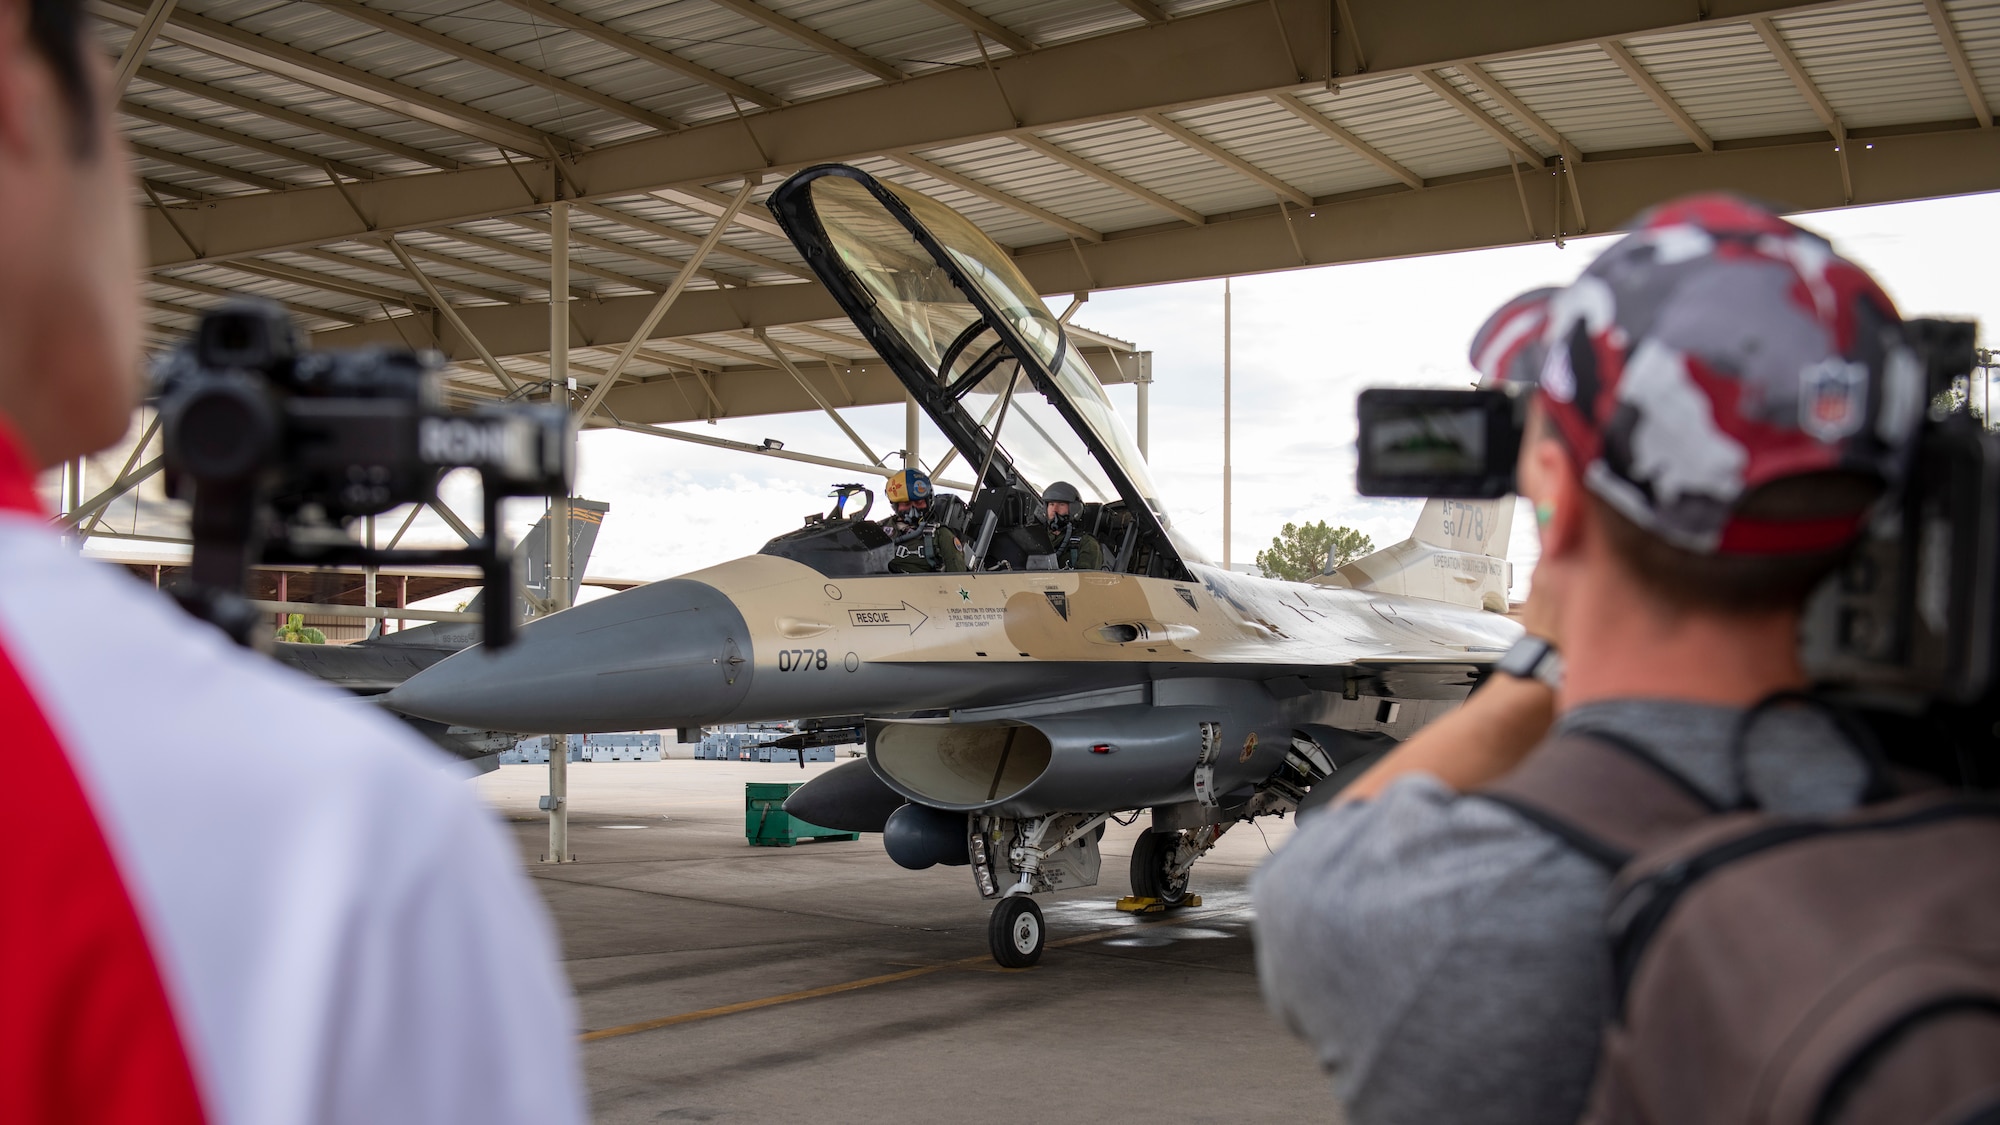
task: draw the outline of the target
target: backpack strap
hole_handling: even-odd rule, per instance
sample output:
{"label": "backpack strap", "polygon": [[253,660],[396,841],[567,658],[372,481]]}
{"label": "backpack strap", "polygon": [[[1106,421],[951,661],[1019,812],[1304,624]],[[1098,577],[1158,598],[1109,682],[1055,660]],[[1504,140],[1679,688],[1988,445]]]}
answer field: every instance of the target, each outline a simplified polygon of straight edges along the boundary
{"label": "backpack strap", "polygon": [[1502,804],[1613,872],[1623,867],[1635,855],[1722,811],[1715,803],[1641,745],[1602,731],[1581,731],[1558,736],[1534,750],[1515,770],[1472,794]]}

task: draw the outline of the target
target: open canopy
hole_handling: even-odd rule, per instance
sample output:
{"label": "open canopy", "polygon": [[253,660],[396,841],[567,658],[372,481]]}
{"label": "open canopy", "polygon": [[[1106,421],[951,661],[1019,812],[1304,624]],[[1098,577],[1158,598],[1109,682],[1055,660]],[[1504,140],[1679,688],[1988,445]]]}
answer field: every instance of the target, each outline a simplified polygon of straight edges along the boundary
{"label": "open canopy", "polygon": [[919,194],[895,188],[847,165],[823,165],[798,173],[772,194],[770,207],[812,268],[955,447],[930,470],[936,476],[960,457],[976,471],[987,465],[981,490],[1042,490],[1059,479],[1076,485],[1085,502],[1129,513],[1136,530],[1133,551],[1123,553],[1128,564],[1141,560],[1148,573],[1179,574],[1191,552],[1175,539],[1145,463],[1080,354],[1005,251],[952,209]]}

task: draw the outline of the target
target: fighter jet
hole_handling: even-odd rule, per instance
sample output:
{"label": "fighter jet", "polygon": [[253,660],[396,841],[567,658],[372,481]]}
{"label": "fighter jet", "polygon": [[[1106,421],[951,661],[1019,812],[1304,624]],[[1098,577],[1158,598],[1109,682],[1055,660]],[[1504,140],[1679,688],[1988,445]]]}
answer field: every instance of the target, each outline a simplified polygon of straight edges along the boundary
{"label": "fighter jet", "polygon": [[[786,806],[812,824],[882,833],[890,855],[903,866],[967,865],[979,894],[995,902],[988,933],[995,960],[1014,967],[1035,963],[1046,938],[1036,894],[1097,884],[1100,836],[1110,816],[1152,812],[1130,866],[1133,893],[1171,906],[1187,901],[1193,865],[1229,826],[1324,797],[1342,769],[1455,705],[1520,631],[1504,614],[1509,503],[1431,501],[1413,539],[1304,583],[1269,580],[1217,568],[1175,529],[1140,455],[1060,323],[998,246],[949,207],[843,165],[801,171],[774,192],[769,205],[811,268],[952,444],[933,477],[961,461],[977,486],[969,502],[933,501],[964,535],[971,573],[887,574],[895,549],[879,523],[830,513],[768,543],[759,554],[618,594],[526,625],[504,653],[472,649],[443,661],[389,693],[392,707],[439,721],[526,731],[606,731],[819,716],[865,716],[866,757],[815,777]],[[1078,517],[1105,548],[1102,571],[1056,570],[1039,490],[1060,478],[1083,493]]]}

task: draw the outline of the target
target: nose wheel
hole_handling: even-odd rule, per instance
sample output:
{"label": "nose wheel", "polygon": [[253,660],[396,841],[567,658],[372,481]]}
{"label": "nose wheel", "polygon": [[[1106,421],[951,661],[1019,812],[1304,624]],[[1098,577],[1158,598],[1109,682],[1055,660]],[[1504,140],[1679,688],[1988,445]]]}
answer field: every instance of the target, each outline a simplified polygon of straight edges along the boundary
{"label": "nose wheel", "polygon": [[1045,945],[1046,931],[1042,913],[1036,903],[1024,894],[1001,899],[995,906],[989,921],[989,943],[994,960],[1003,967],[1024,968],[1032,966],[1038,962]]}

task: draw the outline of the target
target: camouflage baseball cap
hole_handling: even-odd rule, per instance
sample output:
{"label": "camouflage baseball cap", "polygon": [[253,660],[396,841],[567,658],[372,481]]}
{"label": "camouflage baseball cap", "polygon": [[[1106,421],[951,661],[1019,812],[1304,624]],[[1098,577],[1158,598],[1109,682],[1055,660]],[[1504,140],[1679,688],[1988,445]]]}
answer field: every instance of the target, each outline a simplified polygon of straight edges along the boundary
{"label": "camouflage baseball cap", "polygon": [[1560,290],[1556,287],[1542,287],[1525,292],[1513,298],[1491,315],[1474,336],[1469,353],[1470,364],[1481,374],[1480,386],[1489,388],[1508,387],[1534,388],[1546,356],[1546,330],[1550,300]]}
{"label": "camouflage baseball cap", "polygon": [[1829,243],[1745,199],[1708,193],[1657,207],[1550,300],[1540,399],[1584,472],[1585,486],[1637,524],[1675,546],[1700,554],[1779,554],[1830,549],[1850,541],[1867,512],[1795,519],[1746,516],[1739,503],[1760,487],[1789,478],[1834,471],[1897,480],[1923,407],[1922,372],[1892,301],[1862,269],[1837,255]]}

